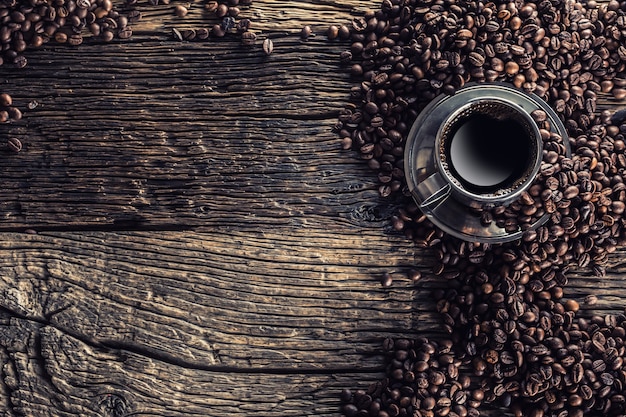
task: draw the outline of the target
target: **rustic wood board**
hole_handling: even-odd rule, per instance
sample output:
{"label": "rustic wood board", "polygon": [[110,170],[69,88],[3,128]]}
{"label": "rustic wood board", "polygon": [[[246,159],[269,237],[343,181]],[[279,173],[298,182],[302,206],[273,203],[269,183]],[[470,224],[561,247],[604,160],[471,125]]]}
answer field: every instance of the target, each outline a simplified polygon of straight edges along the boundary
{"label": "rustic wood board", "polygon": [[[236,39],[187,43],[173,41],[170,28],[201,27],[212,23],[196,1],[185,19],[174,18],[170,6],[143,6],[144,16],[130,40],[103,44],[89,42],[77,48],[50,45],[28,54],[30,65],[24,70],[1,68],[2,89],[10,92],[26,117],[2,130],[21,139],[25,146],[20,155],[2,155],[0,220],[0,415],[67,416],[161,415],[166,416],[338,416],[340,389],[364,387],[384,376],[385,359],[380,348],[383,338],[439,333],[440,325],[428,293],[446,283],[426,274],[433,259],[391,230],[388,220],[399,202],[380,200],[372,173],[352,153],[343,151],[332,130],[338,112],[348,100],[351,78],[339,67],[337,56],[347,45],[328,41],[323,34],[328,25],[345,23],[378,1],[257,1],[244,12],[261,38],[272,37],[276,51],[267,58],[258,46],[244,49]],[[600,302],[585,314],[623,309],[623,251],[614,255],[607,277],[600,280],[583,271],[574,274],[566,293],[574,298],[597,293]],[[308,23],[317,35],[304,43],[299,38],[299,30]],[[426,275],[417,285],[405,276],[412,267]],[[394,274],[393,286],[384,289],[378,281],[386,271]]]}
{"label": "rustic wood board", "polygon": [[[40,407],[53,414],[61,411],[83,415],[97,415],[99,396],[115,392],[127,401],[130,410],[163,415],[185,415],[192,404],[200,415],[218,415],[238,409],[244,415],[304,415],[318,408],[323,416],[336,413],[339,388],[378,376],[385,362],[379,353],[382,337],[408,335],[422,315],[414,301],[414,285],[401,275],[413,264],[413,248],[402,239],[382,236],[373,229],[354,234],[354,228],[336,228],[337,236],[319,231],[237,232],[217,229],[211,233],[170,232],[84,233],[8,234],[1,246],[2,346],[8,366],[4,368],[7,394],[4,401],[18,399],[28,414]],[[371,274],[382,274],[390,264],[398,268],[396,287],[384,290]],[[387,248],[386,259],[378,258],[381,245]],[[160,402],[153,398],[168,392]]]}
{"label": "rustic wood board", "polygon": [[[199,1],[185,20],[172,17],[172,6],[148,7],[131,40],[108,44],[88,43],[76,48],[52,45],[28,55],[30,64],[26,69],[1,69],[17,105],[24,109],[23,122],[10,126],[9,133],[23,139],[25,151],[13,158],[7,158],[0,170],[4,183],[0,214],[4,230],[90,227],[118,229],[126,227],[185,228],[218,224],[289,225],[339,215],[348,219],[365,206],[372,206],[372,197],[353,193],[366,186],[373,190],[374,180],[362,181],[366,171],[340,151],[340,143],[331,132],[338,113],[349,96],[349,75],[338,66],[338,54],[348,45],[326,40],[324,22],[350,23],[348,12],[357,2],[342,5],[270,2],[242,11],[251,17],[259,38],[273,37],[276,51],[267,58],[258,43],[254,48],[243,47],[236,37],[200,42],[178,42],[172,38],[171,27],[202,27],[215,20],[195,18],[194,10],[203,8]],[[316,35],[304,43],[300,38],[300,27],[313,21]],[[37,102],[37,106],[30,111],[27,104]],[[269,16],[283,16],[275,21]]]}

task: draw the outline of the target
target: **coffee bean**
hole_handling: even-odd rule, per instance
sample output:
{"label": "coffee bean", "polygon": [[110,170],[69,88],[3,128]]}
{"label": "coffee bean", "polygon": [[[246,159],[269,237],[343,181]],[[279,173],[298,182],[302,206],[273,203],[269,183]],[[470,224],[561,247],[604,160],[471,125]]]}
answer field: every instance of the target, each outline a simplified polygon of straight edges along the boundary
{"label": "coffee bean", "polygon": [[353,404],[347,404],[343,406],[343,413],[344,413],[346,417],[354,417],[358,415],[359,409]]}
{"label": "coffee bean", "polygon": [[600,375],[600,379],[603,384],[607,386],[612,386],[615,380],[614,377],[611,373],[605,372],[604,372]]}
{"label": "coffee bean", "polygon": [[427,397],[422,401],[421,405],[424,410],[430,410],[434,409],[436,405],[436,401],[435,398],[431,397]]}
{"label": "coffee bean", "polygon": [[327,30],[327,36],[329,40],[333,40],[338,38],[339,34],[339,29],[337,26],[333,25],[331,25]]}
{"label": "coffee bean", "polygon": [[476,52],[470,52],[468,56],[468,62],[472,65],[476,67],[481,67],[483,66],[485,62],[485,57],[480,54]]}
{"label": "coffee bean", "polygon": [[538,109],[531,112],[531,115],[535,122],[540,123],[545,122],[547,119],[547,115],[545,111]]}
{"label": "coffee bean", "polygon": [[410,277],[411,281],[415,282],[419,281],[422,277],[422,275],[420,271],[418,270],[411,270],[409,274],[409,279]]}
{"label": "coffee bean", "polygon": [[18,55],[13,59],[13,63],[16,68],[24,68],[27,64],[27,60],[25,56],[22,55]]}
{"label": "coffee bean", "polygon": [[249,47],[254,45],[256,42],[257,37],[255,33],[254,32],[246,31],[248,32],[244,32],[241,36],[241,39],[242,45],[247,46]]}
{"label": "coffee bean", "polygon": [[12,99],[10,95],[5,93],[1,93],[0,96],[0,106],[3,107],[10,107],[12,104]]}
{"label": "coffee bean", "polygon": [[271,54],[272,54],[274,48],[272,40],[268,38],[266,38],[263,43],[263,50],[265,54],[269,56]]}
{"label": "coffee bean", "polygon": [[[129,39],[132,35],[132,29],[128,26],[118,32],[118,37],[121,39]],[[73,41],[71,37],[70,40],[69,44],[77,45],[76,41]],[[195,31],[194,33],[194,38],[195,36]],[[82,43],[82,39],[81,37],[81,41]],[[188,38],[189,40],[189,35]]]}
{"label": "coffee bean", "polygon": [[181,5],[176,5],[174,8],[174,14],[178,17],[183,17],[187,15],[188,13],[188,9],[185,7]]}
{"label": "coffee bean", "polygon": [[207,28],[200,28],[196,30],[196,39],[201,40],[205,40],[209,38],[210,32]]}
{"label": "coffee bean", "polygon": [[389,273],[388,272],[384,274],[381,279],[381,283],[383,287],[390,287],[392,284],[393,280],[393,276]]}
{"label": "coffee bean", "polygon": [[306,25],[302,27],[301,31],[300,36],[302,40],[306,40],[311,36],[312,32],[311,27],[307,25]]}
{"label": "coffee bean", "polygon": [[6,143],[6,148],[12,152],[16,153],[21,151],[22,149],[22,144],[20,140],[16,138],[9,138]]}
{"label": "coffee bean", "polygon": [[579,306],[578,302],[572,299],[568,300],[567,300],[565,304],[565,308],[567,311],[571,311],[576,312],[579,310]]}
{"label": "coffee bean", "polygon": [[584,303],[587,305],[592,306],[596,304],[597,304],[598,299],[597,296],[593,295],[589,295],[584,298]]}
{"label": "coffee bean", "polygon": [[210,33],[211,35],[218,38],[224,37],[226,33],[225,31],[220,24],[216,24],[211,28]]}

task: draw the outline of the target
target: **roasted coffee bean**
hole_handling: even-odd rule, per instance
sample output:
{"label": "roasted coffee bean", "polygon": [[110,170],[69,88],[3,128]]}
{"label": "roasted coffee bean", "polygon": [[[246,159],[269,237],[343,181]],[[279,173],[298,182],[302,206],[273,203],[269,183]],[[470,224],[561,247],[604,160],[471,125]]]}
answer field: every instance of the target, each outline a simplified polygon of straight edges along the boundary
{"label": "roasted coffee bean", "polygon": [[327,36],[329,40],[333,40],[338,38],[339,34],[339,27],[335,26],[336,25],[332,25],[328,27],[327,32]]}
{"label": "roasted coffee bean", "polygon": [[22,149],[22,144],[20,140],[16,138],[9,138],[6,143],[6,149],[7,149],[12,152],[16,153],[21,151]]}
{"label": "roasted coffee bean", "polygon": [[301,31],[300,36],[302,40],[306,40],[311,36],[312,32],[310,26],[306,25],[302,27]]}
{"label": "roasted coffee bean", "polygon": [[226,33],[225,31],[220,24],[216,24],[211,28],[210,33],[211,35],[218,38],[224,37]]}
{"label": "roasted coffee bean", "polygon": [[199,28],[196,32],[196,39],[201,40],[205,40],[209,38],[210,32],[207,28]]}
{"label": "roasted coffee bean", "polygon": [[[128,26],[118,32],[118,37],[121,39],[129,39],[132,35],[132,29]],[[82,42],[82,37],[78,39],[74,39],[76,38],[74,37],[79,35],[73,35],[69,40],[68,44],[69,43],[73,45],[77,45]],[[193,31],[193,36],[192,38],[189,34],[187,38],[188,40],[195,38],[195,31]]]}
{"label": "roasted coffee bean", "polygon": [[263,50],[265,54],[269,56],[270,55],[272,54],[274,47],[272,39],[266,38],[263,43]]}
{"label": "roasted coffee bean", "polygon": [[174,14],[178,17],[183,17],[187,15],[188,13],[188,9],[182,5],[176,5],[174,8]]}
{"label": "roasted coffee bean", "polygon": [[1,93],[0,96],[0,106],[3,107],[10,107],[13,103],[12,104],[12,99],[10,95],[6,93]]}
{"label": "roasted coffee bean", "polygon": [[249,47],[254,45],[256,42],[257,37],[255,33],[254,32],[246,31],[248,32],[244,32],[241,36],[241,41],[242,45],[247,46]]}

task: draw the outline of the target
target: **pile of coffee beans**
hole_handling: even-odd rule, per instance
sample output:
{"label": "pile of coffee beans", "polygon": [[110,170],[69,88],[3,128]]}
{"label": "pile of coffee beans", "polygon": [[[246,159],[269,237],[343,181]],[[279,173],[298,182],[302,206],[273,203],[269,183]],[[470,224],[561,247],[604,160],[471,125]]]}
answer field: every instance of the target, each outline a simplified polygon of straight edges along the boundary
{"label": "pile of coffee beans", "polygon": [[[116,38],[127,39],[132,36],[131,24],[137,22],[141,17],[141,12],[136,8],[138,0],[127,0],[122,10],[116,10],[111,0],[62,0],[58,1],[43,0],[35,2],[16,1],[0,2],[0,40],[2,44],[2,52],[0,56],[0,64],[12,64],[20,68],[28,64],[23,52],[28,48],[36,48],[51,41],[75,46],[81,44],[86,37],[108,42]],[[239,36],[244,45],[250,46],[256,43],[256,34],[250,31],[250,19],[240,18],[241,8],[251,6],[252,0],[220,0],[205,2],[204,9],[220,21],[211,27],[194,29],[173,29],[173,38],[180,40],[205,40],[210,37],[221,38],[230,33]],[[181,4],[176,4],[173,9],[176,16],[185,18],[189,9]],[[169,5],[170,1],[149,0],[152,6]],[[267,43],[264,52],[269,55],[274,46]]]}
{"label": "pile of coffee beans", "polygon": [[[433,271],[446,286],[433,294],[452,347],[445,358],[456,364],[454,375],[445,374],[445,384],[464,387],[467,373],[478,382],[479,402],[510,408],[516,415],[533,417],[599,415],[617,416],[626,414],[625,317],[622,313],[586,319],[578,315],[579,303],[564,296],[569,267],[589,268],[598,276],[604,276],[608,255],[626,241],[624,170],[626,166],[626,114],[597,110],[598,96],[626,97],[626,3],[613,0],[600,5],[591,0],[584,4],[570,0],[507,1],[431,0],[383,0],[379,10],[367,12],[347,25],[333,26],[328,29],[328,39],[350,40],[351,46],[339,57],[358,83],[351,90],[352,101],[340,114],[337,129],[345,149],[354,149],[378,175],[380,195],[404,199],[404,204],[391,222],[419,247],[432,249],[438,261]],[[410,127],[422,109],[439,94],[452,94],[469,82],[503,82],[539,96],[551,106],[565,124],[572,152],[568,157],[562,137],[549,132],[545,115],[537,111],[533,115],[544,140],[543,163],[533,185],[515,203],[489,210],[470,212],[487,225],[493,222],[509,231],[522,230],[520,240],[504,244],[465,242],[446,234],[429,221],[409,196],[404,177],[404,147]],[[414,360],[435,341],[414,340],[387,349],[391,355],[387,378],[366,392],[343,393],[345,416],[456,416],[477,415],[480,403],[462,404],[449,396],[441,396],[432,373],[441,372],[440,358],[434,357],[425,368]],[[529,226],[543,215],[549,219],[535,230]]]}
{"label": "pile of coffee beans", "polygon": [[347,388],[342,391],[341,396],[346,403],[343,411],[346,416],[375,416],[386,417],[404,415],[413,416],[415,410],[421,410],[422,414],[443,416],[456,414],[460,416],[479,416],[478,410],[485,396],[485,392],[468,375],[459,375],[459,367],[463,364],[455,351],[451,340],[433,341],[426,338],[419,338],[414,340],[401,339],[395,340],[385,339],[384,349],[390,356],[390,362],[387,371],[390,377],[371,385],[367,390],[357,390],[353,392]]}
{"label": "pile of coffee beans", "polygon": [[493,332],[505,348],[491,347],[482,355],[458,350],[458,343],[448,338],[438,342],[426,338],[386,340],[383,347],[389,358],[386,378],[370,385],[366,390],[343,390],[341,396],[344,416],[435,416],[450,417],[479,416],[481,408],[497,406],[507,408],[514,416],[622,416],[626,412],[624,350],[624,338],[626,334],[626,315],[593,316],[589,319],[575,318],[574,311],[562,311],[558,313],[541,312],[538,326],[524,326],[523,338],[509,342],[504,328],[495,326]]}
{"label": "pile of coffee beans", "polygon": [[[626,16],[617,0],[600,7],[589,3],[586,8],[575,1],[514,3],[455,2],[448,7],[446,2],[407,2],[385,0],[379,10],[354,19],[351,30],[344,26],[329,29],[329,35],[353,40],[350,49],[341,54],[341,58],[361,82],[352,89],[353,103],[340,114],[338,129],[345,147],[356,149],[378,174],[380,195],[408,194],[404,180],[404,142],[410,126],[421,109],[440,93],[452,93],[469,82],[499,81],[510,83],[543,97],[566,122],[575,155],[559,162],[559,144],[546,143],[542,171],[545,181],[531,189],[553,215],[551,224],[526,234],[525,243],[545,243],[551,233],[570,246],[566,254],[561,247],[558,257],[569,262],[574,255],[581,266],[592,265],[599,274],[603,273],[604,253],[587,253],[591,250],[613,249],[619,240],[623,240],[620,162],[624,161],[620,123],[608,123],[596,114],[597,94],[609,93],[624,98],[626,49],[620,45],[621,33],[626,30]],[[394,225],[422,246],[438,246],[445,237],[410,204],[394,221]],[[530,198],[526,195],[522,201],[501,210],[500,224],[510,228],[524,228],[525,216],[517,216],[516,206],[530,205]],[[485,223],[492,221],[493,213],[481,214]],[[589,223],[574,230],[573,225],[582,221]],[[574,231],[564,238],[565,230]],[[479,244],[478,253],[486,250]]]}
{"label": "pile of coffee beans", "polygon": [[135,1],[129,0],[125,11],[121,13],[114,7],[112,0],[60,0],[16,1],[0,1],[0,41],[1,45],[0,64],[9,64],[21,68],[27,66],[27,60],[23,53],[29,48],[36,48],[51,41],[62,44],[75,45],[81,44],[85,36],[91,36],[106,42],[110,41],[117,37],[121,39],[127,39],[133,34],[130,25],[140,19],[141,13],[134,8]]}
{"label": "pile of coffee beans", "polygon": [[[29,48],[36,48],[51,41],[59,44],[80,45],[88,37],[108,43],[115,38],[128,39],[133,35],[131,25],[141,19],[141,13],[137,8],[138,0],[127,0],[119,11],[110,0],[39,0],[37,1],[0,1],[0,65],[9,64],[19,68],[24,68],[28,64],[24,52]],[[209,27],[198,28],[172,29],[173,38],[181,41],[206,40],[210,37],[221,38],[229,34],[239,37],[243,45],[250,46],[256,44],[257,36],[250,28],[251,19],[240,17],[242,8],[249,7],[253,0],[209,0],[204,5],[204,10],[217,18],[218,22]],[[188,7],[182,4],[175,4],[173,10],[175,15],[182,18],[188,14]],[[271,55],[274,46],[271,40],[266,39],[263,45],[263,50],[266,55]],[[149,4],[154,6],[171,4],[169,0],[150,0]]]}

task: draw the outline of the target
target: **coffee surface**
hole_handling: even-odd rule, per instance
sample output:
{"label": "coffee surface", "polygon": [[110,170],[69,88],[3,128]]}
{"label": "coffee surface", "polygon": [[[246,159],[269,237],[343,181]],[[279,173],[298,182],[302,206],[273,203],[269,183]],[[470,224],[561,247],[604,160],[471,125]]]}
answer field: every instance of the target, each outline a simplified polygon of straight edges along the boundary
{"label": "coffee surface", "polygon": [[477,193],[488,193],[509,187],[522,177],[532,163],[531,156],[532,144],[529,134],[520,123],[514,120],[499,120],[483,114],[474,114],[459,122],[452,132],[448,150],[451,174],[469,191]]}

